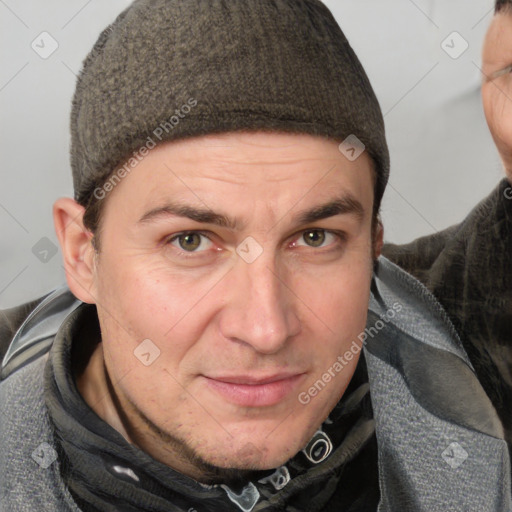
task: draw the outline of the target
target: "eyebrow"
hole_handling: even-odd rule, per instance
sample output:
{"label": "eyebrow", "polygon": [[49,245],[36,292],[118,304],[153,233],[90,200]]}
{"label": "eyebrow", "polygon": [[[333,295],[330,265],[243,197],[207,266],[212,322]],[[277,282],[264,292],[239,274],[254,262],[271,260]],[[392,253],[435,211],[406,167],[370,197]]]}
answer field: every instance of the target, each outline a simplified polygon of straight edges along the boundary
{"label": "eyebrow", "polygon": [[[231,218],[223,214],[215,212],[207,208],[203,208],[186,205],[182,205],[169,202],[164,205],[154,208],[145,213],[137,223],[142,224],[173,216],[181,217],[190,219],[199,223],[211,224],[227,228],[234,230],[241,229],[241,223],[236,219]],[[345,194],[326,203],[307,210],[300,211],[293,216],[297,224],[308,224],[339,215],[353,215],[360,221],[364,219],[365,210],[360,201],[350,194]]]}
{"label": "eyebrow", "polygon": [[139,219],[138,223],[145,223],[169,216],[176,216],[190,219],[200,223],[204,223],[217,225],[221,227],[225,227],[233,230],[237,229],[239,223],[235,220],[206,208],[199,208],[190,206],[171,203],[168,203],[162,206],[157,207],[147,212]]}
{"label": "eyebrow", "polygon": [[325,204],[316,207],[312,209],[299,212],[297,218],[299,224],[308,224],[331,217],[339,215],[353,215],[360,221],[364,219],[365,210],[360,201],[358,200],[350,194],[346,194]]}

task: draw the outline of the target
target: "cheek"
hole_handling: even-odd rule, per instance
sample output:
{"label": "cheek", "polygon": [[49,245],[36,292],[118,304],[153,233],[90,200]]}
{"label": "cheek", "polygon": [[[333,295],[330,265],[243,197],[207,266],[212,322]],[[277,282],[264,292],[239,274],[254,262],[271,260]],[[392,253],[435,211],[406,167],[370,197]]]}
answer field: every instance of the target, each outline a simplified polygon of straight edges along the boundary
{"label": "cheek", "polygon": [[509,99],[512,94],[512,86],[509,95],[503,85],[498,86],[492,83],[487,83],[482,90],[483,102],[486,118],[491,132],[499,147],[500,151],[512,152],[512,101]]}
{"label": "cheek", "polygon": [[369,290],[370,276],[365,272],[354,272],[350,273],[345,272],[337,274],[330,275],[330,280],[325,282],[321,290],[317,290],[314,294],[310,289],[308,295],[315,303],[315,307],[319,315],[331,329],[340,332],[338,327],[343,326],[343,331],[351,331],[365,321],[369,297]]}
{"label": "cheek", "polygon": [[[324,340],[331,354],[343,350],[346,345],[350,345],[365,328],[367,313],[372,272],[370,256],[364,259],[356,258],[352,261],[346,261],[337,265],[333,265],[325,269],[319,269],[313,274],[303,274],[296,284],[297,295],[303,297],[306,307],[304,311],[309,317],[309,325],[316,329],[325,333]],[[308,320],[303,323],[308,324]]]}
{"label": "cheek", "polygon": [[308,348],[307,352],[311,363],[311,371],[310,376],[301,389],[298,399],[301,404],[307,404],[306,418],[313,428],[318,418],[325,418],[343,395],[355,371],[361,352],[360,334],[364,331],[366,324],[371,278],[369,263],[365,261],[359,264],[341,265],[319,279],[319,286],[311,286],[302,290],[307,299],[308,319],[302,324],[307,326],[304,338]]}
{"label": "cheek", "polygon": [[109,260],[105,258],[101,266],[98,280],[101,284],[98,289],[98,311],[103,310],[102,320],[102,330],[105,343],[111,356],[119,366],[127,370],[134,366],[138,367],[138,363],[133,356],[133,352],[143,340],[151,340],[160,350],[159,360],[174,374],[179,373],[179,364],[194,344],[203,326],[205,318],[195,318],[192,313],[196,305],[211,287],[210,279],[191,281],[190,279],[172,274],[165,268],[151,266],[148,261],[124,259]]}

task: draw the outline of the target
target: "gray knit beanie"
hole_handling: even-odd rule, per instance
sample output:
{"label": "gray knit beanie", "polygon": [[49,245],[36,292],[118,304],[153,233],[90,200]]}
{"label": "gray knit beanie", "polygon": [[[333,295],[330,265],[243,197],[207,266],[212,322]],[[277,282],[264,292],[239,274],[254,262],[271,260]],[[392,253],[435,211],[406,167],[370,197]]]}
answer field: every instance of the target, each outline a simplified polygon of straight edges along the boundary
{"label": "gray knit beanie", "polygon": [[376,201],[379,205],[388,177],[389,159],[381,110],[363,68],[328,8],[318,0],[135,0],[101,35],[85,61],[77,82],[71,113],[71,161],[76,201],[87,206],[93,192],[115,172],[127,173],[126,161],[131,166],[159,142],[206,134],[243,130],[282,131],[326,136],[339,141],[356,136],[374,161],[377,173]]}

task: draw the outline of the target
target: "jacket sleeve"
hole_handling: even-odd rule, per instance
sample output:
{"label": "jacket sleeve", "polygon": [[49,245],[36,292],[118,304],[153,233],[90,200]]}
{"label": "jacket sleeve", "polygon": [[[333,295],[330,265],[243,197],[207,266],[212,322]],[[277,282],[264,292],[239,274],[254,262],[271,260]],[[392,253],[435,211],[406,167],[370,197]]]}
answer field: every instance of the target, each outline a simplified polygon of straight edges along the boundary
{"label": "jacket sleeve", "polygon": [[512,444],[512,215],[512,188],[507,180],[503,180],[491,194],[473,209],[462,223],[430,236],[423,237],[405,245],[386,244],[382,254],[424,283],[444,307],[460,335],[465,348],[481,383],[496,408],[505,428],[508,442]]}
{"label": "jacket sleeve", "polygon": [[29,315],[45,297],[44,296],[35,300],[10,309],[0,310],[0,362],[1,362],[12,340],[14,335],[24,321]]}

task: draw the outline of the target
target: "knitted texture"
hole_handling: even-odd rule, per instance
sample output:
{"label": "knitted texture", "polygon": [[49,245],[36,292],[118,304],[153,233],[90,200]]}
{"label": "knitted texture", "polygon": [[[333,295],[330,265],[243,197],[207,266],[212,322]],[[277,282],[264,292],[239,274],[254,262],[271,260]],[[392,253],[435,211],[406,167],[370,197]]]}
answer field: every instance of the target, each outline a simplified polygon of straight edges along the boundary
{"label": "knitted texture", "polygon": [[317,0],[135,0],[101,35],[85,61],[77,82],[71,113],[71,162],[76,200],[85,205],[95,186],[103,182],[126,160],[153,147],[160,142],[213,133],[256,130],[301,133],[328,137],[340,142],[354,134],[363,144],[375,163],[377,175],[376,197],[379,202],[387,181],[389,169],[389,157],[380,107],[363,68],[328,8]]}

